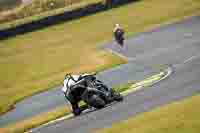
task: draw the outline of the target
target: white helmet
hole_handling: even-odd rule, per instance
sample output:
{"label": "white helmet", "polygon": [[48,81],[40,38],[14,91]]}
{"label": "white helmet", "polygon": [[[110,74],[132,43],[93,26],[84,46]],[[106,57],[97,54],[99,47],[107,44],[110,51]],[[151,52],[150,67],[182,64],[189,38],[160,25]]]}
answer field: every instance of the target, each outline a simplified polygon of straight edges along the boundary
{"label": "white helmet", "polygon": [[114,25],[117,27],[121,27],[120,26],[118,23]]}

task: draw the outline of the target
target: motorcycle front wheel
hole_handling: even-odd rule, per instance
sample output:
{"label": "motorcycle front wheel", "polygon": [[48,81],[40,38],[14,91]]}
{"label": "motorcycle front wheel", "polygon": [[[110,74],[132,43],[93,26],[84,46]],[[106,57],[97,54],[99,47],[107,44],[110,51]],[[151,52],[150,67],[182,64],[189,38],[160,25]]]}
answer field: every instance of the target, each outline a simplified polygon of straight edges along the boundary
{"label": "motorcycle front wheel", "polygon": [[112,96],[115,101],[123,101],[123,97],[120,93],[113,89],[112,88],[112,93],[111,91]]}

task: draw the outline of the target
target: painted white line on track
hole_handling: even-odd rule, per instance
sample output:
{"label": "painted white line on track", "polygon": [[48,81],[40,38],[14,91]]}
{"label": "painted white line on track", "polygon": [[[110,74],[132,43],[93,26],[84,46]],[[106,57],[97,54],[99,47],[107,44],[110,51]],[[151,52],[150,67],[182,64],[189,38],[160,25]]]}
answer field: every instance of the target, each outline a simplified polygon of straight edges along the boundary
{"label": "painted white line on track", "polygon": [[127,60],[128,58],[128,61],[135,61],[137,59],[135,57],[131,57],[125,56],[119,52],[114,51],[111,49],[106,49],[107,51],[116,55]]}
{"label": "painted white line on track", "polygon": [[[126,61],[127,59],[127,57],[118,52],[114,51],[110,49],[106,49],[107,51],[114,54],[119,56],[120,57],[125,59]],[[129,60],[129,59],[128,58],[128,60]]]}
{"label": "painted white line on track", "polygon": [[69,119],[75,116],[73,114],[69,114],[69,115],[59,118],[55,120],[50,121],[42,125],[40,125],[40,126],[30,130],[24,133],[30,133],[34,132],[39,129],[49,125],[54,124],[61,121]]}
{"label": "painted white line on track", "polygon": [[200,56],[193,56],[187,59],[183,62],[185,64],[189,62],[198,57]]}
{"label": "painted white line on track", "polygon": [[173,65],[178,68],[179,68],[188,63],[189,63],[194,60],[200,57],[200,55],[194,55],[190,57],[189,58],[183,61],[183,63]]}

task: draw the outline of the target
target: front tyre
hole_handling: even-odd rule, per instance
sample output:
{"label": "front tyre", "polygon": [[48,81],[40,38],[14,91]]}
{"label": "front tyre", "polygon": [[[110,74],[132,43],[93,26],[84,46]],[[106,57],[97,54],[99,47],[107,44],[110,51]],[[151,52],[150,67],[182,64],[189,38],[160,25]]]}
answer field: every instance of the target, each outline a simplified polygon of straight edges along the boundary
{"label": "front tyre", "polygon": [[123,96],[118,92],[113,89],[112,90],[112,96],[114,100],[119,102],[122,101],[123,101]]}

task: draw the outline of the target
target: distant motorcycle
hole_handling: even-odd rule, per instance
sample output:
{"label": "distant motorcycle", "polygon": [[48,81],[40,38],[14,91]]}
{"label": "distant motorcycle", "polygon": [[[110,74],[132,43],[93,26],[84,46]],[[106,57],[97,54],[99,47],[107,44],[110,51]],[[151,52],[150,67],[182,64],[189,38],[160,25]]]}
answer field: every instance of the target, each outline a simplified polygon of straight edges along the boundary
{"label": "distant motorcycle", "polygon": [[122,47],[124,46],[124,31],[121,29],[117,29],[119,30],[116,30],[114,34],[116,42]]}
{"label": "distant motorcycle", "polygon": [[96,79],[96,74],[85,74],[81,75],[75,80],[71,74],[69,74],[65,77],[68,79],[68,82],[71,78],[74,82],[74,84],[69,86],[67,82],[65,86],[67,87],[67,97],[69,101],[73,99],[70,99],[70,94],[74,98],[79,101],[83,100],[88,106],[93,107],[99,109],[105,107],[105,105],[114,101],[122,101],[123,99],[122,95],[118,92],[113,89],[108,87],[101,81]]}

